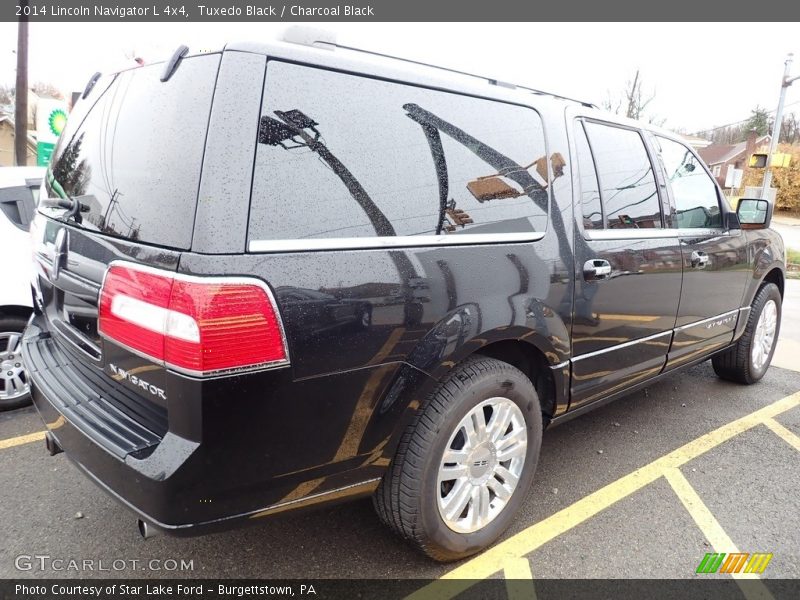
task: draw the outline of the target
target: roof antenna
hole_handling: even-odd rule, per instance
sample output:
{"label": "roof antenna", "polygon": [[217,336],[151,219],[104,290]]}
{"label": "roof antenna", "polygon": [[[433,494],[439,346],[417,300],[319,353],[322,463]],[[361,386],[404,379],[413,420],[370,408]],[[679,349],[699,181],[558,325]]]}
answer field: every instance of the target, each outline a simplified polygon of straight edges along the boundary
{"label": "roof antenna", "polygon": [[86,85],[84,90],[81,96],[81,99],[85,99],[91,91],[101,76],[101,72],[95,72],[90,78]]}
{"label": "roof antenna", "polygon": [[161,83],[168,81],[176,69],[179,62],[188,51],[190,49],[185,45],[180,45],[175,51],[165,66],[164,70],[160,78]]}

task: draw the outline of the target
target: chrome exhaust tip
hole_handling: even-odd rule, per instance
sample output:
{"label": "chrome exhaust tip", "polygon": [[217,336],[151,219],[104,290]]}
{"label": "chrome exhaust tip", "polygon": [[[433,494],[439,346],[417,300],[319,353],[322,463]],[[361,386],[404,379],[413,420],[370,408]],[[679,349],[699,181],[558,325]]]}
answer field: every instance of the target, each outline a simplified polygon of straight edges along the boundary
{"label": "chrome exhaust tip", "polygon": [[141,519],[137,519],[137,527],[140,534],[143,539],[149,539],[158,535],[157,530],[146,522]]}

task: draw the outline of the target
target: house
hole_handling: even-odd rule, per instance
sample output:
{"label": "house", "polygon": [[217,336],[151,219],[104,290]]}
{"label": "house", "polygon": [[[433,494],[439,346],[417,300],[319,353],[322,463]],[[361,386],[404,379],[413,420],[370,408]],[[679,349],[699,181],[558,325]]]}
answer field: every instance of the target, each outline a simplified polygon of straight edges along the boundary
{"label": "house", "polygon": [[[11,116],[0,114],[0,167],[11,166],[16,166],[15,155],[15,141],[14,122]],[[27,159],[26,164],[34,167],[37,163],[37,146],[35,137],[29,133],[27,141]]]}
{"label": "house", "polygon": [[697,151],[701,150],[700,149],[708,147],[712,143],[710,140],[697,136],[682,134],[684,141]]}
{"label": "house", "polygon": [[745,169],[748,165],[749,158],[761,146],[769,142],[771,136],[767,135],[758,137],[756,131],[750,131],[747,140],[736,144],[713,144],[697,150],[699,155],[706,163],[720,186],[724,186],[728,168]]}

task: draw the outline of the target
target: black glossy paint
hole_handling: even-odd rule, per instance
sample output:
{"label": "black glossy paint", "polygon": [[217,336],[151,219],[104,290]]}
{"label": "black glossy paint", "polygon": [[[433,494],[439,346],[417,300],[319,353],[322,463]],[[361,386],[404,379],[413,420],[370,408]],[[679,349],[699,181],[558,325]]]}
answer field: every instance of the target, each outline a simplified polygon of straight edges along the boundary
{"label": "black glossy paint", "polygon": [[[531,107],[541,115],[547,146],[548,189],[538,191],[536,198],[550,205],[545,237],[534,242],[384,249],[246,253],[250,185],[241,179],[255,160],[260,96],[242,82],[263,83],[268,60],[251,46],[223,53],[213,103],[191,248],[181,252],[92,232],[40,216],[36,235],[46,240],[36,261],[39,304],[25,339],[36,407],[63,449],[88,475],[150,522],[181,535],[225,527],[289,508],[369,494],[389,464],[401,433],[441,377],[463,358],[479,351],[514,363],[535,379],[547,420],[643,383],[670,367],[696,360],[732,342],[738,318],[720,324],[710,337],[697,322],[748,305],[764,277],[782,277],[784,246],[775,232],[733,230],[691,238],[679,232],[652,238],[650,230],[622,239],[597,239],[586,233],[574,200],[580,196],[572,127],[575,118],[615,119],[567,101],[473,82],[440,81],[430,72],[416,76],[300,48],[264,48],[281,59],[434,87]],[[290,367],[202,380],[171,372],[96,335],[97,296],[106,267],[113,260],[127,260],[187,274],[259,277],[272,288],[286,330]],[[672,228],[674,215],[662,176],[655,171],[664,229]],[[607,260],[613,276],[588,282],[582,268],[589,259]],[[127,419],[148,423],[158,441],[145,445],[126,428]],[[68,230],[65,260],[53,277],[54,243],[60,229]],[[119,375],[120,369],[164,390],[165,400]],[[699,249],[711,257],[708,268],[691,270],[691,253]],[[498,170],[511,159],[483,148],[486,162]],[[359,195],[364,191],[341,175],[342,193]],[[228,116],[237,110],[254,118],[250,129]],[[89,384],[79,386],[65,384],[77,369]],[[449,125],[437,124],[464,141],[473,142]],[[527,189],[526,175],[516,174],[518,184]]]}

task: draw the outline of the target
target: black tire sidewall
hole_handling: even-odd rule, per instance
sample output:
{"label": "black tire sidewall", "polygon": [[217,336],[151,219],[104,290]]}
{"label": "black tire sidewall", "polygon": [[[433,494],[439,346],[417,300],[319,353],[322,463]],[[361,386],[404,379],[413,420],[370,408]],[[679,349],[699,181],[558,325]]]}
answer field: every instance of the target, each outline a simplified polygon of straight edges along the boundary
{"label": "black tire sidewall", "polygon": [[[756,297],[749,317],[748,328],[748,343],[746,349],[746,357],[749,375],[748,379],[754,382],[760,380],[766,373],[770,365],[776,349],[779,335],[782,313],[782,300],[778,287],[771,283],[764,286]],[[776,329],[771,350],[769,355],[761,368],[757,369],[753,366],[752,359],[752,346],[755,340],[755,331],[760,317],[763,311],[765,306],[770,299],[775,302],[777,311],[777,318]]]}
{"label": "black tire sidewall", "polygon": [[[510,524],[526,496],[532,482],[538,461],[542,436],[542,419],[540,405],[533,384],[520,372],[497,373],[492,371],[473,382],[455,402],[440,423],[431,447],[430,456],[423,469],[419,511],[420,523],[425,539],[435,545],[438,555],[446,554],[442,559],[455,559],[475,553],[494,542]],[[485,400],[501,395],[512,400],[521,410],[525,419],[528,437],[525,463],[520,480],[511,498],[500,514],[484,528],[477,532],[466,534],[453,531],[445,523],[439,513],[437,497],[438,493],[438,471],[442,455],[456,426],[470,410]]]}
{"label": "black tire sidewall", "polygon": [[[27,326],[27,321],[24,317],[10,316],[0,317],[0,332],[16,332],[22,334]],[[4,400],[0,399],[0,411],[10,410],[26,406],[31,403],[31,396],[29,392],[27,395],[11,400]]]}

